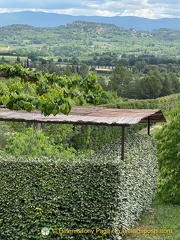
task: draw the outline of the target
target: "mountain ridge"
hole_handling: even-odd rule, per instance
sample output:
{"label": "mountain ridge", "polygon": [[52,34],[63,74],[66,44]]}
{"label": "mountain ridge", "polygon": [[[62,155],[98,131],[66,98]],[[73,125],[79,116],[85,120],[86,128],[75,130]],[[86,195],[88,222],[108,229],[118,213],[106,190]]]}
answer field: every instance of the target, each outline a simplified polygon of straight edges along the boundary
{"label": "mountain ridge", "polygon": [[153,31],[154,29],[167,28],[176,30],[180,30],[180,18],[172,18],[152,19],[129,16],[104,17],[98,16],[75,16],[63,14],[49,13],[40,12],[24,11],[25,12],[2,13],[0,15],[0,26],[6,26],[14,24],[27,24],[31,26],[38,27],[57,27],[61,25],[65,25],[77,21],[82,21],[102,23],[109,23],[127,29],[132,28],[136,30]]}

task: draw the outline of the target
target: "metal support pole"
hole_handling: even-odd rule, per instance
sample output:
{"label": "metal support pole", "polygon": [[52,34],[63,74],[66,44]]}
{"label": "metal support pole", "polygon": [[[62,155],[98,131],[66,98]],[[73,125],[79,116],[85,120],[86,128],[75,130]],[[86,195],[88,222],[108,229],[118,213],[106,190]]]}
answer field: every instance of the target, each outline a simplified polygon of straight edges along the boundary
{"label": "metal support pole", "polygon": [[148,135],[150,135],[150,117],[148,117]]}
{"label": "metal support pole", "polygon": [[37,123],[37,131],[38,131],[42,130],[42,126],[41,123]]}
{"label": "metal support pole", "polygon": [[125,126],[122,126],[122,131],[121,144],[122,145],[121,152],[121,160],[124,160],[124,150],[125,136]]}

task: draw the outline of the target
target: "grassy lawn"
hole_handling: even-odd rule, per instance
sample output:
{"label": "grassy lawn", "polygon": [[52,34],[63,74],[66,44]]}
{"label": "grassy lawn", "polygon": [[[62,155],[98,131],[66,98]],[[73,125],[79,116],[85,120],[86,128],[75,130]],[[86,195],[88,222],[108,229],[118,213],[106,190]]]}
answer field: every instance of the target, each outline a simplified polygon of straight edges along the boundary
{"label": "grassy lawn", "polygon": [[125,240],[130,240],[134,239],[141,240],[146,240],[150,239],[159,240],[180,240],[180,206],[167,205],[163,205],[153,204],[151,209],[146,213],[143,214],[141,219],[133,229],[138,230],[156,230],[165,232],[167,233],[154,233],[148,234],[140,233],[142,234],[134,233],[130,233],[122,239]]}

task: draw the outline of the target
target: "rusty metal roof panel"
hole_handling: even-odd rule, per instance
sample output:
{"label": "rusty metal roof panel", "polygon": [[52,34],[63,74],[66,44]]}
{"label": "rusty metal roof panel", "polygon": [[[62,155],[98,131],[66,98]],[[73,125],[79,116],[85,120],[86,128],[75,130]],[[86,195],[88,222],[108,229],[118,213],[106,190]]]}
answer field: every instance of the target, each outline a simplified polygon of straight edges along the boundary
{"label": "rusty metal roof panel", "polygon": [[76,124],[102,125],[126,125],[135,124],[141,122],[148,122],[148,117],[150,117],[152,122],[165,122],[166,120],[161,110],[157,109],[112,109],[100,107],[82,107],[76,106],[78,107],[73,107],[71,111],[68,116],[64,115],[65,114],[60,113],[55,116],[52,115],[48,116],[44,116],[38,109],[30,113],[22,110],[17,111],[13,111],[5,108],[0,108],[0,121],[15,121],[36,122],[53,123]]}

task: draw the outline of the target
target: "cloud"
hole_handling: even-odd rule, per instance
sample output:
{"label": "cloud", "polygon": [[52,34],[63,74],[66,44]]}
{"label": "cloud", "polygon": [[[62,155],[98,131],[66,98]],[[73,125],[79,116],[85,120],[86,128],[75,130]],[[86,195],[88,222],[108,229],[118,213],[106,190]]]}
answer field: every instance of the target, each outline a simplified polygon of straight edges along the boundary
{"label": "cloud", "polygon": [[0,13],[4,12],[30,11],[39,11],[51,13],[66,14],[77,16],[79,15],[94,16],[110,16],[108,17],[117,16],[133,16],[150,18],[154,19],[159,18],[163,18],[180,17],[180,0],[72,0],[50,0],[33,0],[29,1],[25,0],[0,0]]}
{"label": "cloud", "polygon": [[25,11],[42,12],[49,13],[64,14],[76,16],[96,16],[101,16],[110,17],[119,16],[122,14],[119,12],[115,12],[106,10],[102,10],[82,9],[71,8],[67,9],[46,9],[28,8],[8,8],[0,8],[0,13],[5,13],[18,12]]}
{"label": "cloud", "polygon": [[179,1],[177,0],[170,0],[172,1],[168,0],[157,0],[159,1],[155,0],[148,0],[147,2],[150,4],[156,4],[157,2],[161,4],[175,5],[173,4],[177,5]]}
{"label": "cloud", "polygon": [[150,18],[154,19],[158,18],[162,18],[169,17],[167,18],[176,17],[180,17],[180,4],[179,0],[127,0],[123,0],[119,1],[113,0],[105,1],[88,1],[86,2],[89,8],[100,9],[106,10],[107,9],[110,11],[114,11],[114,12],[118,11],[118,16],[120,12],[122,16],[134,16]]}

